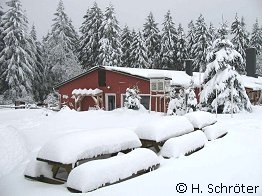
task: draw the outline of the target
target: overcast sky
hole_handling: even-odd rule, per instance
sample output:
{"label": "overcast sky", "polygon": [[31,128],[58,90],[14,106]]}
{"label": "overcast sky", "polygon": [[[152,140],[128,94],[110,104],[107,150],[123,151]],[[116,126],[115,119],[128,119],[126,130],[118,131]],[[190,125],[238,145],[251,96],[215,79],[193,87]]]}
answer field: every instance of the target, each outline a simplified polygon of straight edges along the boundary
{"label": "overcast sky", "polygon": [[[192,18],[195,21],[199,16],[201,12],[205,18],[207,24],[211,22],[217,27],[222,20],[222,14],[230,26],[237,12],[240,17],[244,17],[249,31],[251,30],[252,26],[255,22],[256,18],[259,20],[259,24],[262,25],[262,0],[96,0],[100,8],[104,11],[106,6],[108,6],[111,2],[115,8],[115,12],[122,28],[126,24],[131,28],[142,29],[149,12],[152,11],[157,23],[162,24],[164,16],[169,9],[171,11],[175,24],[181,23],[185,29]],[[24,9],[26,10],[30,26],[34,23],[37,31],[38,37],[42,38],[51,28],[52,20],[58,4],[59,0],[20,0]],[[73,23],[77,30],[83,21],[83,17],[85,14],[88,7],[92,7],[94,0],[63,0],[67,15],[72,19]],[[6,0],[0,0],[2,6]],[[162,25],[158,27],[162,29]]]}

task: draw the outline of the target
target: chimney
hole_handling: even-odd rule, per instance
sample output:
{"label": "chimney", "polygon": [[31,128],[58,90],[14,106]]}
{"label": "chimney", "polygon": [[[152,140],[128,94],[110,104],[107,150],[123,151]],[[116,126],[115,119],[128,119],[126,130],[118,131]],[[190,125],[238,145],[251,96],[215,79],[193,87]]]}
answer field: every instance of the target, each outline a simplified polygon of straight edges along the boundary
{"label": "chimney", "polygon": [[190,76],[193,76],[192,66],[193,60],[191,59],[186,59],[185,62],[185,69],[186,73]]}
{"label": "chimney", "polygon": [[246,51],[246,68],[247,76],[254,77],[256,77],[257,79],[256,70],[256,49],[254,48],[247,48]]}

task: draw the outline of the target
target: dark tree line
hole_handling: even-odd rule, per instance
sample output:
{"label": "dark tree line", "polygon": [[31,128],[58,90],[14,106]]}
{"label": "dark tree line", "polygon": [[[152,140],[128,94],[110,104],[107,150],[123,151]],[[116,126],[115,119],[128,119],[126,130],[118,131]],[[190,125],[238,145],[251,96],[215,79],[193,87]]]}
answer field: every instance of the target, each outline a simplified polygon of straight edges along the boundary
{"label": "dark tree line", "polygon": [[[248,47],[255,47],[257,50],[257,54],[261,54],[262,48],[262,29],[259,25],[258,20],[256,20],[251,33],[247,32],[244,18],[239,18],[237,14],[231,25],[224,21],[216,28],[211,24],[207,25],[202,14],[194,21],[190,21],[188,25],[188,32],[184,31],[182,24],[176,25],[169,10],[163,18],[161,26],[156,22],[152,12],[149,13],[141,30],[137,31],[126,26],[121,30],[113,5],[109,5],[103,12],[95,2],[88,10],[83,17],[83,22],[79,30],[79,35],[73,25],[71,20],[66,13],[62,0],[59,3],[53,19],[53,23],[49,32],[40,43],[36,38],[35,25],[30,30],[28,26],[28,21],[22,7],[20,0],[10,0],[6,2],[8,7],[7,11],[3,11],[1,6],[0,9],[0,94],[10,100],[14,100],[18,98],[37,101],[43,101],[53,90],[54,85],[69,79],[94,66],[117,66],[143,68],[161,69],[184,70],[184,59],[193,59],[193,70],[203,72],[206,68],[206,56],[211,47],[213,42],[218,38],[224,39],[231,35],[235,49],[245,58],[244,50]],[[245,67],[244,62],[239,68],[240,72],[244,73]]]}

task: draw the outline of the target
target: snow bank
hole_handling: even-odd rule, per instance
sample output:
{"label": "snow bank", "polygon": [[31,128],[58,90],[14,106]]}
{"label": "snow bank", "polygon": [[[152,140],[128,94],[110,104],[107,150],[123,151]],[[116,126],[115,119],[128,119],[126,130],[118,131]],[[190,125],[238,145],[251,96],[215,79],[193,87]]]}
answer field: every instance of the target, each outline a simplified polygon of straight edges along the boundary
{"label": "snow bank", "polygon": [[49,178],[52,178],[52,166],[50,165],[48,165],[48,163],[37,161],[35,159],[31,161],[27,164],[24,174],[25,176],[34,177],[34,178],[39,177],[42,175]]}
{"label": "snow bank", "polygon": [[208,126],[202,129],[206,136],[209,141],[212,140],[214,140],[228,133],[226,129],[226,128],[221,125],[217,123],[216,124]]}
{"label": "snow bank", "polygon": [[135,131],[139,138],[141,139],[152,140],[158,142],[166,140],[172,137],[179,136],[193,131],[194,129],[193,125],[186,118],[182,116],[164,116],[153,122],[149,123],[145,122],[137,127]]}
{"label": "snow bank", "polygon": [[115,183],[119,181],[127,178],[132,176],[133,174],[137,174],[138,171],[147,170],[159,164],[159,159],[157,155],[152,151],[148,149],[143,148],[139,148],[132,151],[130,153],[119,156],[111,157],[113,158],[92,161],[88,162],[77,167],[73,169],[69,175],[67,182],[67,187],[83,192],[88,192],[109,184]]}
{"label": "snow bank", "polygon": [[216,116],[208,112],[202,111],[196,111],[194,112],[188,113],[184,115],[189,121],[193,124],[194,128],[202,129],[203,127],[211,125],[217,122]]}
{"label": "snow bank", "polygon": [[0,174],[0,178],[4,175],[10,172],[16,165],[21,163],[28,153],[28,149],[27,144],[23,135],[15,128],[11,126],[7,126],[5,127],[0,127],[0,153],[1,157],[0,162],[0,169],[1,167]]}
{"label": "snow bank", "polygon": [[91,158],[95,157],[99,155],[112,153],[117,152],[128,149],[136,148],[141,146],[141,143],[138,137],[134,132],[127,129],[115,128],[117,129],[105,129],[89,131],[81,131],[73,133],[67,134],[61,137],[51,141],[45,144],[40,150],[38,154],[37,158],[58,162],[65,164],[75,163],[79,160],[84,159]]}
{"label": "snow bank", "polygon": [[207,139],[204,133],[200,130],[193,132],[185,135],[167,140],[163,146],[160,153],[163,157],[171,158],[172,157],[176,158],[182,155],[186,155],[186,154],[194,151],[204,146],[207,141]]}

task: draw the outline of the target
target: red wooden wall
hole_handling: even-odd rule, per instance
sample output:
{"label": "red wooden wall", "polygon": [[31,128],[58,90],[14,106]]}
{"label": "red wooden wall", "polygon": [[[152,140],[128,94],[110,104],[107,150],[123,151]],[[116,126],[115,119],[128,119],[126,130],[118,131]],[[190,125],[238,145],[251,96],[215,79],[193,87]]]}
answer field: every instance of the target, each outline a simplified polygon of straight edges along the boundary
{"label": "red wooden wall", "polygon": [[[61,104],[65,103],[67,105],[71,108],[74,108],[75,104],[75,100],[72,97],[72,91],[79,88],[84,89],[84,88],[89,89],[89,88],[93,89],[98,88],[103,91],[103,96],[104,106],[105,108],[105,93],[116,93],[116,108],[121,108],[121,94],[125,94],[127,88],[134,87],[132,86],[136,86],[140,89],[140,94],[150,94],[150,83],[149,79],[134,76],[127,74],[109,70],[106,70],[106,87],[99,87],[98,82],[98,70],[102,68],[98,68],[81,77],[75,79],[58,87],[58,91],[61,96]],[[94,107],[94,102],[91,97],[85,97],[82,101],[82,111],[86,111],[90,107]],[[155,98],[152,98],[151,106],[153,111],[155,110]],[[63,98],[63,95],[67,95],[69,98],[67,99]],[[163,111],[163,99],[161,102],[162,107],[161,111]],[[158,102],[159,105],[159,99]]]}

